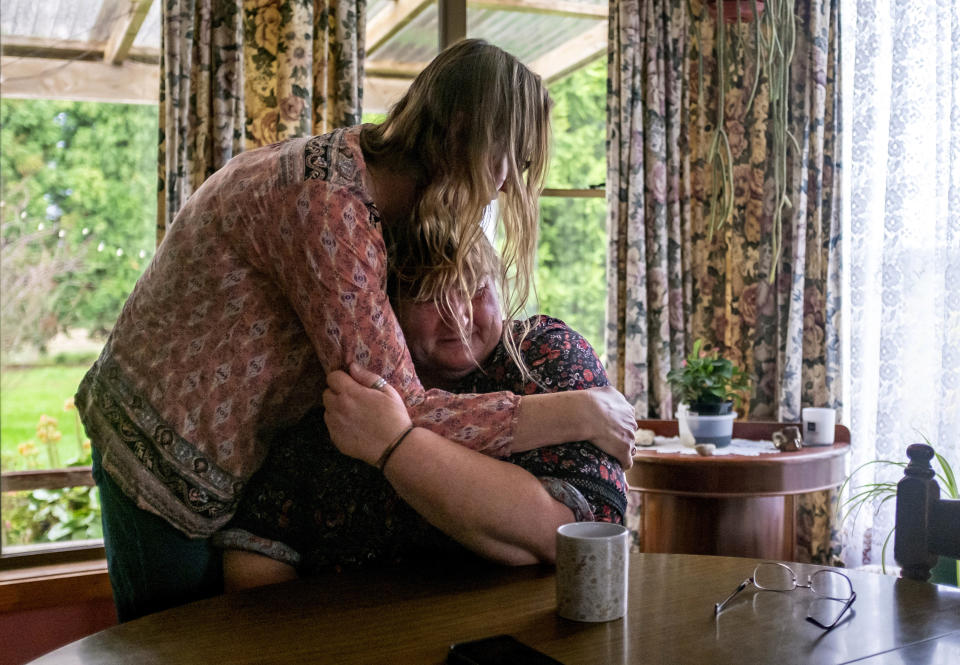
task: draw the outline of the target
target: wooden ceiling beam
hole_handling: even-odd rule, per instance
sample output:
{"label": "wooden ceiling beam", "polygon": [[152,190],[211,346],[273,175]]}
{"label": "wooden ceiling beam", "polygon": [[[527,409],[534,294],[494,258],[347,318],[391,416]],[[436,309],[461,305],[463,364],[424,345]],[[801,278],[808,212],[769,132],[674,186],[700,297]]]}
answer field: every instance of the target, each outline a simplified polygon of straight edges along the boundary
{"label": "wooden ceiling beam", "polygon": [[[14,36],[4,36],[0,43],[0,55],[36,59],[95,61],[102,61],[104,56],[105,43],[75,40],[52,40],[45,38]],[[131,47],[128,52],[126,59],[147,64],[158,64],[160,60],[159,48]]]}
{"label": "wooden ceiling beam", "polygon": [[467,0],[438,0],[438,46],[441,51],[453,44],[467,37]]}
{"label": "wooden ceiling beam", "polygon": [[368,59],[364,66],[365,74],[369,76],[389,78],[398,78],[407,79],[409,83],[414,78],[427,66],[428,62],[406,62],[387,60]]}
{"label": "wooden ceiling beam", "polygon": [[412,20],[430,6],[434,4],[436,0],[394,0],[392,4],[368,19],[365,37],[365,51],[368,57],[384,44]]}
{"label": "wooden ceiling beam", "polygon": [[[102,0],[100,8],[89,33],[89,39],[92,41],[105,42],[109,37],[111,28],[121,14],[125,11],[129,10],[129,4],[130,0]],[[122,7],[121,2],[127,3],[128,7]]]}
{"label": "wooden ceiling beam", "polygon": [[[129,60],[120,65],[109,65],[102,61],[64,60],[2,56],[0,60],[0,97],[14,99],[43,99],[115,103],[158,104],[159,68],[156,64],[135,63]],[[364,110],[383,114],[402,96],[409,86],[411,79],[367,75],[364,85]]]}
{"label": "wooden ceiling beam", "polygon": [[545,82],[550,83],[579,68],[607,52],[608,28],[607,21],[599,22],[595,27],[584,33],[567,41],[528,64],[530,69],[541,76]]}
{"label": "wooden ceiling beam", "polygon": [[567,0],[552,1],[548,0],[468,0],[467,3],[469,8],[520,12],[581,18],[608,18],[608,4],[591,4]]}
{"label": "wooden ceiling beam", "polygon": [[104,61],[109,64],[121,64],[126,58],[154,0],[130,0],[130,9],[119,16],[112,27],[104,49]]}
{"label": "wooden ceiling beam", "polygon": [[409,87],[411,79],[377,77],[368,75],[365,79],[364,88],[363,109],[365,113],[384,113],[399,100]]}
{"label": "wooden ceiling beam", "polygon": [[157,104],[159,91],[159,67],[155,64],[147,64],[128,61],[120,65],[109,65],[102,61],[60,60],[2,56],[0,60],[0,93],[5,98],[87,101],[115,103]]}

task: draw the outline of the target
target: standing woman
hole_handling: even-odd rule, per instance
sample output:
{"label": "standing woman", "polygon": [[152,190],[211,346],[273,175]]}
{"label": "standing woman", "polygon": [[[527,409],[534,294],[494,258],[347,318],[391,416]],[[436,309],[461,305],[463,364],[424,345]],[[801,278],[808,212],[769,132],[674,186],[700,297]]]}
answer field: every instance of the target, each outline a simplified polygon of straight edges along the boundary
{"label": "standing woman", "polygon": [[[76,402],[94,447],[94,476],[100,489],[109,573],[121,622],[221,591],[221,559],[208,538],[232,517],[248,479],[261,464],[278,429],[296,422],[321,401],[328,373],[355,363],[384,378],[402,397],[413,423],[475,450],[499,456],[544,445],[587,439],[628,464],[635,425],[632,408],[612,388],[522,397],[506,392],[464,396],[422,388],[384,290],[390,238],[416,238],[426,270],[418,297],[432,299],[454,287],[472,294],[483,276],[470,269],[466,256],[482,236],[477,220],[500,188],[505,241],[504,262],[510,315],[526,300],[536,243],[537,201],[547,161],[550,99],[539,78],[502,50],[478,40],[465,40],[444,51],[420,74],[383,123],[337,130],[325,135],[291,140],[238,155],[207,180],[184,205],[126,303],[102,353],[79,387]],[[390,440],[375,443],[385,451]]]}

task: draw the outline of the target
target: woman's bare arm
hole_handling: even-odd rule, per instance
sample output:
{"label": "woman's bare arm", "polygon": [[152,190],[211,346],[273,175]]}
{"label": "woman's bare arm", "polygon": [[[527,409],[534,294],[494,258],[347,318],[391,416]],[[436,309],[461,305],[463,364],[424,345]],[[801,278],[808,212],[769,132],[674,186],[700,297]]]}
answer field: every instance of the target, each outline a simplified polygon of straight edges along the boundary
{"label": "woman's bare arm", "polygon": [[459,446],[426,429],[416,427],[390,457],[384,469],[385,475],[400,496],[428,521],[468,548],[488,558],[507,565],[520,565],[554,561],[556,530],[559,525],[574,521],[572,510],[551,496],[536,477],[520,467]]}
{"label": "woman's bare arm", "polygon": [[589,441],[618,460],[624,469],[632,467],[632,453],[637,425],[634,409],[615,388],[607,386],[584,390],[528,395],[521,398],[518,417],[511,452],[521,452],[535,448],[575,441]]}
{"label": "woman's bare arm", "polygon": [[227,549],[223,554],[223,566],[224,592],[230,592],[297,579],[298,575],[294,567],[261,554],[240,550]]}
{"label": "woman's bare arm", "polygon": [[[392,454],[384,468],[385,475],[402,498],[432,524],[475,552],[501,563],[516,565],[555,560],[555,527],[574,520],[572,511],[549,494],[537,478],[520,467],[473,451],[417,426]],[[324,393],[325,420],[335,444],[342,453],[376,465],[386,447],[410,426],[410,420],[398,395],[388,385],[381,391],[369,389],[377,376],[353,366],[351,377],[342,372],[334,372],[328,378],[329,389]]]}
{"label": "woman's bare arm", "polygon": [[[519,466],[484,455],[453,443],[428,430],[415,428],[390,457],[383,471],[397,493],[428,521],[468,548],[484,557],[508,565],[519,565],[555,561],[555,528],[574,519],[572,510],[552,497],[535,477]],[[293,566],[254,552],[228,549],[223,554],[224,588],[229,592],[296,579],[299,575]]]}

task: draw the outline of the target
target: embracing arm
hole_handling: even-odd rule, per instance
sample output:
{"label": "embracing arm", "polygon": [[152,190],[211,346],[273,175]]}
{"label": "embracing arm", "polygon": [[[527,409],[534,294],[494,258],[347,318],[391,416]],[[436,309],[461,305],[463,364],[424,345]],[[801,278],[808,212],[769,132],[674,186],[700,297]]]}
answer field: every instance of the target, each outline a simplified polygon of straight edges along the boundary
{"label": "embracing arm", "polygon": [[[515,465],[483,455],[456,444],[428,430],[418,427],[413,429],[389,457],[384,467],[385,476],[400,496],[432,524],[478,554],[502,563],[519,565],[541,561],[552,562],[555,555],[555,530],[558,525],[575,520],[571,509],[553,498],[536,477]],[[380,391],[367,388],[377,377],[357,366],[351,366],[352,377],[337,371],[328,377],[329,388],[324,394],[325,420],[334,443],[342,453],[376,466],[384,451],[411,423],[396,392],[389,386]]]}
{"label": "embracing arm", "polygon": [[637,426],[634,409],[614,387],[606,386],[583,390],[527,395],[522,398],[511,452],[516,453],[548,445],[587,440],[617,459],[626,470],[632,466],[632,451]]}
{"label": "embracing arm", "polygon": [[516,465],[489,457],[456,445],[428,430],[416,427],[390,457],[384,469],[385,475],[400,496],[428,521],[468,548],[485,557],[504,564],[517,565],[554,561],[556,530],[559,525],[574,521],[572,510],[553,498],[536,477]]}
{"label": "embracing arm", "polygon": [[[424,428],[414,428],[390,457],[384,469],[385,475],[398,494],[426,520],[469,549],[486,558],[507,565],[521,565],[555,561],[555,531],[559,525],[575,521],[571,509],[553,498],[536,477],[514,464],[489,457],[455,444]],[[227,592],[297,579],[298,573],[293,565],[255,552],[227,548],[223,554],[224,585]]]}
{"label": "embracing arm", "polygon": [[299,577],[295,568],[291,565],[257,553],[234,549],[228,549],[223,551],[223,571],[224,591],[228,593],[244,589],[289,581]]}

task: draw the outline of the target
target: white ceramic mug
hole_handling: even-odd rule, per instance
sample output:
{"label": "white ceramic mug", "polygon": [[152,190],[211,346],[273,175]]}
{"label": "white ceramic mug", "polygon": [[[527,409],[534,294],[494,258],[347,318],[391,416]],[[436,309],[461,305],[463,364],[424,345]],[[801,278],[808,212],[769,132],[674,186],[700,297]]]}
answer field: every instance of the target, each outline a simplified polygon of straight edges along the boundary
{"label": "white ceramic mug", "polygon": [[803,445],[832,445],[834,441],[836,420],[836,410],[831,408],[821,408],[807,407],[802,409]]}
{"label": "white ceramic mug", "polygon": [[560,526],[557,531],[557,612],[562,617],[578,621],[593,622],[609,621],[623,617],[626,613],[628,584],[629,530],[621,525],[602,522],[576,522]]}

